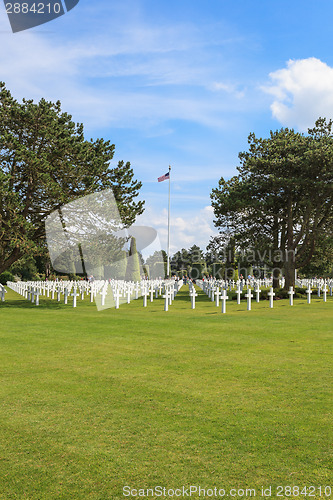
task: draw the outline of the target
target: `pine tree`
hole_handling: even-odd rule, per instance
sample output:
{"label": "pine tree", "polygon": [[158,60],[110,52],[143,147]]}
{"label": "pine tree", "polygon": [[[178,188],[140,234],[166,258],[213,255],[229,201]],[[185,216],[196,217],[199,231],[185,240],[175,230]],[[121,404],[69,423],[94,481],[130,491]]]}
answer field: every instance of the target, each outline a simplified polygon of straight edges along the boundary
{"label": "pine tree", "polygon": [[136,240],[133,236],[131,239],[129,254],[127,263],[126,274],[126,281],[140,281],[141,277],[141,268],[140,264],[139,257],[136,247]]}

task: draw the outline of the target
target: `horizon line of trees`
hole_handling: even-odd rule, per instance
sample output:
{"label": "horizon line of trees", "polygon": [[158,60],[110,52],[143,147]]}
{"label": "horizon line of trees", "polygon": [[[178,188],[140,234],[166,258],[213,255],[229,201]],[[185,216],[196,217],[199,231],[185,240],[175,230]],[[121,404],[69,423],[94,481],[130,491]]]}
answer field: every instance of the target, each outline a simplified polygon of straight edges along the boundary
{"label": "horizon line of trees", "polygon": [[[218,279],[234,279],[245,278],[249,275],[253,275],[257,278],[269,277],[273,276],[274,268],[267,265],[267,260],[270,262],[275,260],[280,262],[281,256],[279,250],[272,256],[272,250],[260,250],[252,248],[245,250],[235,245],[235,241],[223,235],[211,237],[205,251],[195,244],[188,249],[183,248],[172,255],[170,259],[171,275],[175,275],[180,277],[185,276],[195,279],[212,276]],[[47,253],[42,256],[27,256],[19,260],[7,271],[0,276],[0,282],[4,284],[15,279],[34,280],[65,278],[77,280],[87,278],[87,275],[76,271],[74,266],[73,272],[67,273],[53,270]],[[117,269],[117,275],[119,279],[130,279],[130,274],[134,279],[139,279],[143,276],[149,277],[156,264],[161,270],[161,255],[163,260],[165,277],[167,268],[167,254],[164,250],[156,252],[145,260],[140,252],[136,249],[132,238],[128,250],[124,252],[124,258],[119,260],[119,269]],[[329,244],[325,240],[326,246],[322,245],[318,247],[310,264],[301,269],[297,270],[300,277],[333,277],[333,243],[331,239]],[[108,279],[112,277],[106,263],[96,275],[96,279]],[[133,269],[127,271],[126,258],[137,254],[137,258],[132,259],[131,265]],[[284,275],[283,270],[279,268],[280,272],[280,277]]]}

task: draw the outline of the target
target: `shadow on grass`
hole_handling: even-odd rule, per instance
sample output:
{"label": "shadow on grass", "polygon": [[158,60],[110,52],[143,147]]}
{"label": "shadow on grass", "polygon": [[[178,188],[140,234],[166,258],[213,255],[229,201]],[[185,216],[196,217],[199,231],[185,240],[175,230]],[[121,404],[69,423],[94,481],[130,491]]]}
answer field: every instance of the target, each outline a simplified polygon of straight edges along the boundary
{"label": "shadow on grass", "polygon": [[[187,302],[191,302],[191,298],[188,291],[181,289],[175,297],[175,301],[180,302],[180,301]],[[199,292],[197,296],[195,298],[196,303],[199,302],[206,302],[210,301],[210,300],[207,295],[204,294]]]}
{"label": "shadow on grass", "polygon": [[64,305],[58,302],[46,301],[41,300],[38,307],[35,303],[33,303],[27,300],[22,299],[14,300],[6,299],[6,301],[0,303],[0,312],[2,308],[3,309],[13,308],[28,309],[63,309]]}

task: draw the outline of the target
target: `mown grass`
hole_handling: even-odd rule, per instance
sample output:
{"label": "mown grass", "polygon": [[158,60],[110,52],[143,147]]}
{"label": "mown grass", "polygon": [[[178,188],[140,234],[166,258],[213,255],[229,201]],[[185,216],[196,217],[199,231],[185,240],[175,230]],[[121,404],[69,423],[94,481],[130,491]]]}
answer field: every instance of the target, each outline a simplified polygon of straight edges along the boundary
{"label": "mown grass", "polygon": [[183,287],[167,313],[163,311],[163,299],[156,300],[143,309],[141,299],[115,309],[98,312],[94,304],[79,301],[76,309],[42,297],[38,308],[10,290],[0,308],[0,376],[0,499],[122,499],[125,484],[135,488],[153,488],[156,484],[169,488],[193,485],[224,488],[257,488],[281,485],[332,485],[332,349],[333,299],[329,296],[327,304],[313,295],[311,305],[299,298],[291,308],[287,300],[274,301],[274,309],[269,309],[268,302],[253,303],[251,312],[246,311],[246,303],[237,304],[229,299],[225,316],[199,291],[195,310],[191,310],[187,287]]}

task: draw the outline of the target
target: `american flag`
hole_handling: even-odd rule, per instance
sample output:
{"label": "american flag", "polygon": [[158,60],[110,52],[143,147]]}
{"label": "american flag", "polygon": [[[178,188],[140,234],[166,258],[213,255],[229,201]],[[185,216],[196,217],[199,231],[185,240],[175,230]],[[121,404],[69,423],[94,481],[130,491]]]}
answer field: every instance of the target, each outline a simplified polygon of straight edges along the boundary
{"label": "american flag", "polygon": [[167,179],[169,179],[170,173],[171,172],[167,172],[166,174],[158,178],[158,182],[161,182]]}

